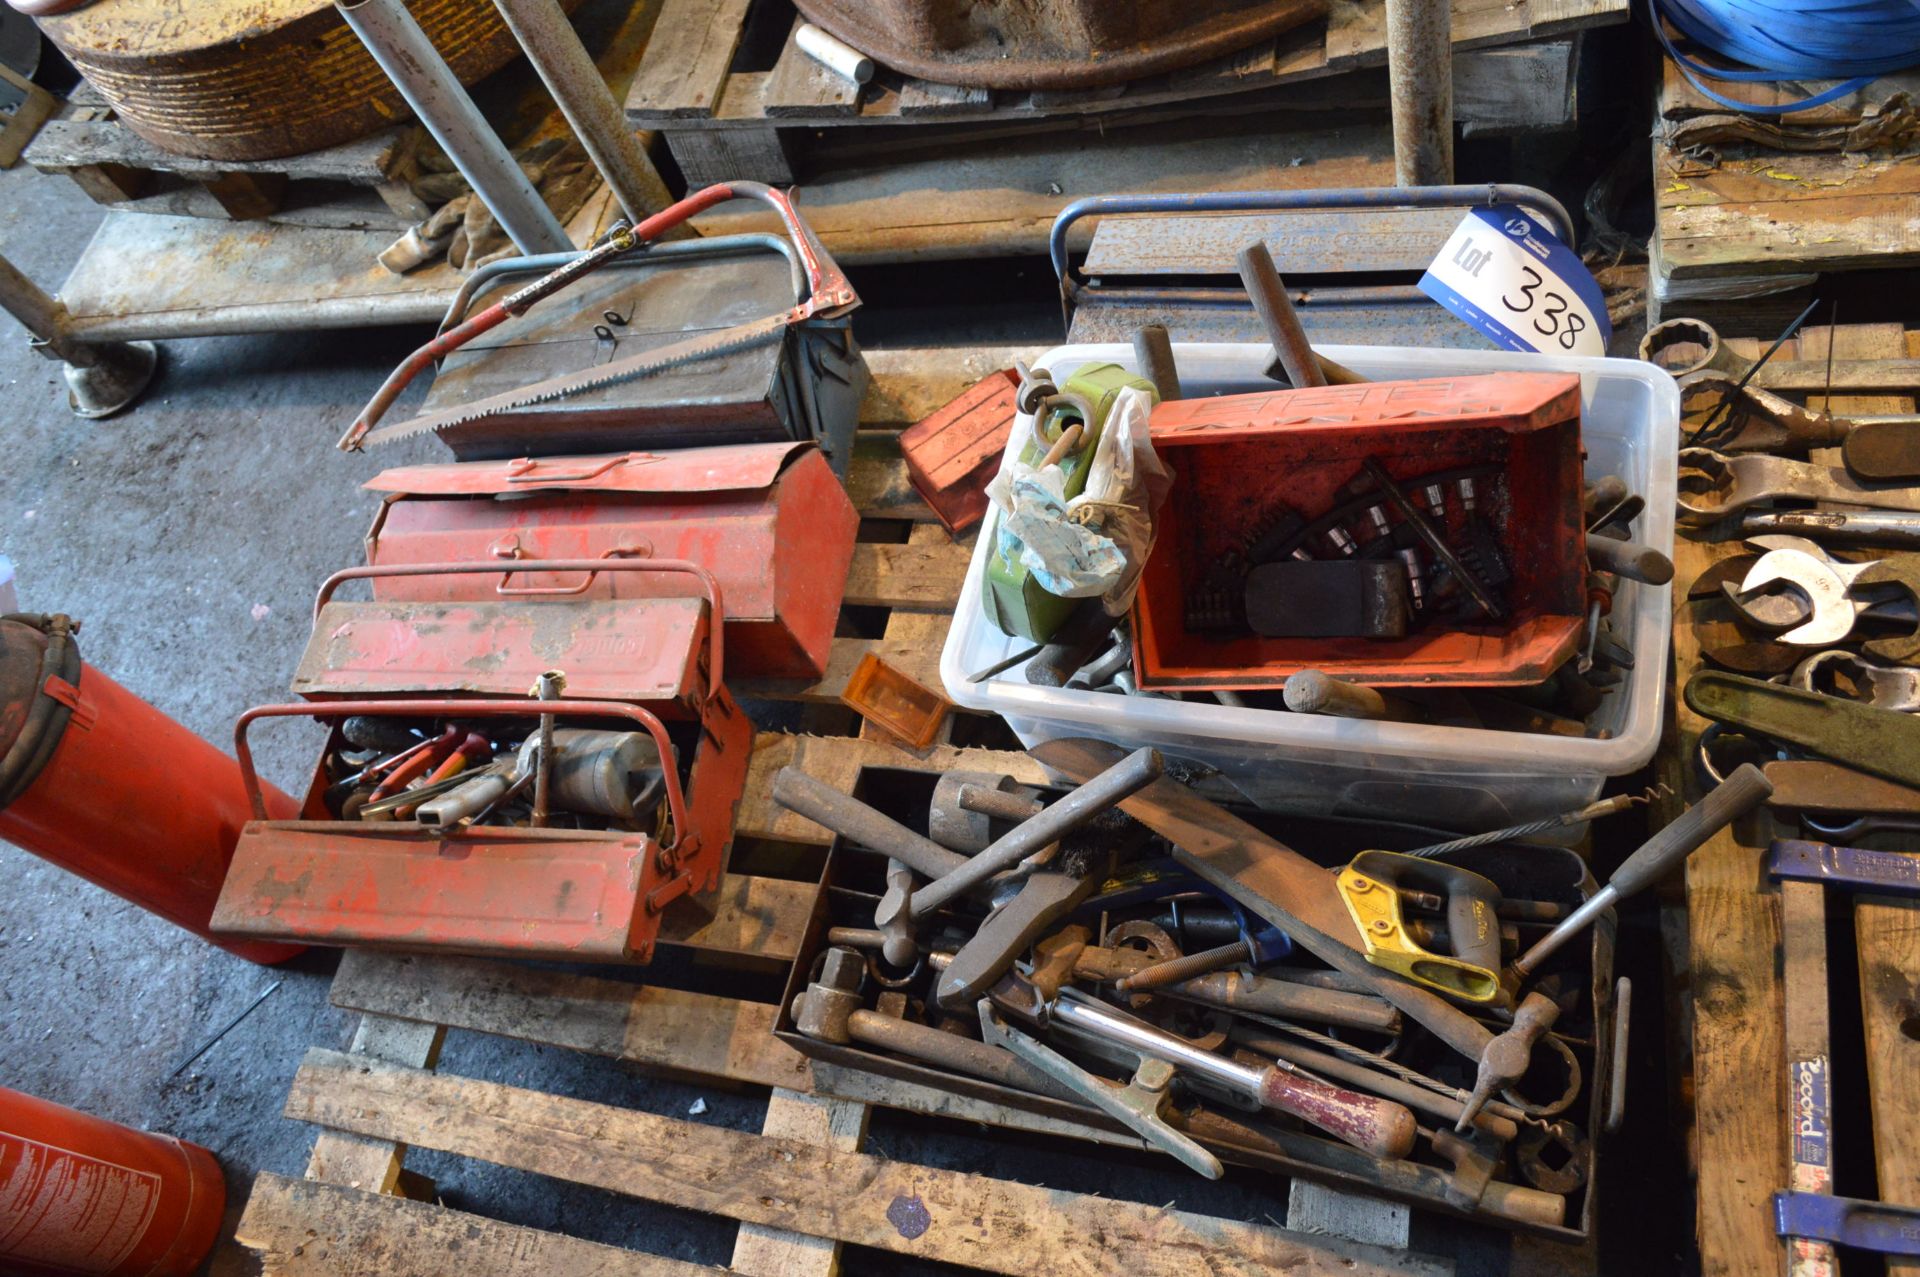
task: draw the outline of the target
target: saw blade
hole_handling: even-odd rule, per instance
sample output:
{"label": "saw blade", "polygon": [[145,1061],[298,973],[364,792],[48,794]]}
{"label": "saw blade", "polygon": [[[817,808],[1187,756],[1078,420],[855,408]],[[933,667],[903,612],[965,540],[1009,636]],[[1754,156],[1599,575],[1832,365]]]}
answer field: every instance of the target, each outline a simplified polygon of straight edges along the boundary
{"label": "saw blade", "polygon": [[362,447],[398,440],[589,392],[596,389],[652,376],[669,369],[750,349],[780,338],[792,322],[786,312],[648,351],[634,356],[375,429],[360,440]]}

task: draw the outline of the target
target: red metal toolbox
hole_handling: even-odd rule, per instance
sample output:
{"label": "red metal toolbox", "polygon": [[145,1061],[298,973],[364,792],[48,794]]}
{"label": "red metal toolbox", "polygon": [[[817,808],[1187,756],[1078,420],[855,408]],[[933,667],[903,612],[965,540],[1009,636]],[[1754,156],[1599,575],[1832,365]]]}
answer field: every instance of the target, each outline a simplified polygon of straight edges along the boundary
{"label": "red metal toolbox", "polygon": [[[336,573],[319,592],[314,630],[294,684],[312,703],[255,707],[238,720],[235,748],[256,815],[241,835],[211,926],[225,935],[576,960],[648,960],[666,907],[718,886],[751,751],[752,725],[725,690],[722,593],[704,567],[678,560],[530,559],[510,573],[493,562],[380,564]],[[662,767],[664,817],[650,827],[571,828],[334,819],[322,796],[336,778],[327,764],[342,744],[337,726],[323,752],[300,821],[267,821],[247,736],[260,718],[310,716],[338,723],[349,716],[457,726],[462,731],[536,719],[543,710],[568,726],[645,732]],[[339,601],[333,594],[347,580],[398,581],[496,578],[497,601],[394,599]],[[697,596],[643,596],[594,585],[612,579],[671,576],[691,582]],[[529,690],[553,669],[568,679],[561,700],[529,700]],[[509,584],[521,574],[570,582],[560,587]]]}
{"label": "red metal toolbox", "polygon": [[377,566],[464,561],[502,564],[499,583],[474,576],[386,576],[373,582],[378,600],[442,603],[567,594],[590,600],[644,597],[680,589],[665,578],[632,574],[558,575],[505,567],[517,559],[635,557],[689,560],[712,572],[725,599],[727,660],[736,677],[817,679],[826,666],[858,526],[858,516],[820,451],[811,444],[787,442],[640,453],[422,465],[384,471],[366,486],[389,495],[367,538],[367,562]]}
{"label": "red metal toolbox", "polygon": [[[1580,379],[1571,373],[1507,373],[1376,383],[1180,400],[1157,405],[1150,422],[1153,446],[1176,476],[1133,609],[1135,661],[1140,687],[1160,690],[1273,688],[1306,667],[1365,684],[1488,685],[1539,683],[1573,652],[1582,625],[1586,565],[1581,514]],[[1398,639],[1221,637],[1188,629],[1185,603],[1213,565],[1243,549],[1282,505],[1308,517],[1334,506],[1367,457],[1377,459],[1397,482],[1456,468],[1497,465],[1505,497],[1489,518],[1512,570],[1505,622],[1416,631]]]}

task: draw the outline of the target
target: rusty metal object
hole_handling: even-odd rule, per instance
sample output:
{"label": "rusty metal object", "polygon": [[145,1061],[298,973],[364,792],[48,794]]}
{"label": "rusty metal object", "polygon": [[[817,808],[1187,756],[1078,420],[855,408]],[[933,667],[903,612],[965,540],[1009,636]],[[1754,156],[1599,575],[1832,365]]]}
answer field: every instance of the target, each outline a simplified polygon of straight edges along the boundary
{"label": "rusty metal object", "polygon": [[1453,181],[1453,149],[1452,0],[1386,0],[1385,17],[1395,160],[1396,186],[1408,187],[1447,185]]}
{"label": "rusty metal object", "polygon": [[[168,151],[213,159],[256,160],[297,154],[338,144],[393,124],[408,113],[404,102],[334,9],[331,0],[249,0],[245,3],[182,4],[179,0],[101,0],[75,11],[38,18],[42,29],[138,135]],[[473,83],[513,59],[517,47],[490,0],[412,0],[410,10],[463,83]],[[570,10],[579,0],[561,0]]]}
{"label": "rusty metal object", "polygon": [[1147,2],[1121,5],[1107,0],[1020,0],[1016,3],[983,5],[962,0],[795,0],[806,19],[897,71],[938,83],[997,89],[1075,89],[1106,85],[1186,67],[1249,46],[1325,14],[1327,0],[1193,0],[1189,3]]}

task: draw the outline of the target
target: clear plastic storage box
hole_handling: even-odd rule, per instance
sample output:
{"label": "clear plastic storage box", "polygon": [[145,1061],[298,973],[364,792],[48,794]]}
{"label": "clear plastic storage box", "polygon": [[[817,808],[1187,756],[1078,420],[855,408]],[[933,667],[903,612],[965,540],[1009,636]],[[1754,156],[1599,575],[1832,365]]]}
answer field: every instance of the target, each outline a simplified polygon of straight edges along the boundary
{"label": "clear plastic storage box", "polygon": [[[1364,814],[1456,829],[1488,829],[1557,814],[1594,800],[1607,777],[1633,772],[1651,760],[1661,732],[1672,591],[1623,581],[1614,601],[1614,632],[1634,651],[1635,665],[1591,720],[1608,735],[1588,739],[1415,724],[1370,722],[1223,705],[1190,692],[1184,701],[1030,685],[1020,665],[977,684],[966,677],[1012,654],[1025,643],[1001,633],[983,614],[978,587],[994,520],[988,515],[940,661],[946,695],[963,707],[1002,715],[1026,746],[1064,736],[1094,736],[1132,747],[1148,745],[1219,770],[1220,781],[1255,805],[1272,810]],[[1670,375],[1642,361],[1486,351],[1327,346],[1321,352],[1372,379],[1387,380],[1512,370],[1573,372],[1581,375],[1587,477],[1619,473],[1647,505],[1634,527],[1636,538],[1670,555],[1673,543],[1680,396]],[[1270,389],[1263,372],[1272,356],[1266,344],[1176,344],[1175,352],[1184,391],[1189,396]],[[1057,346],[1033,362],[1063,374],[1080,363],[1107,360],[1135,368],[1131,347],[1115,344]]]}

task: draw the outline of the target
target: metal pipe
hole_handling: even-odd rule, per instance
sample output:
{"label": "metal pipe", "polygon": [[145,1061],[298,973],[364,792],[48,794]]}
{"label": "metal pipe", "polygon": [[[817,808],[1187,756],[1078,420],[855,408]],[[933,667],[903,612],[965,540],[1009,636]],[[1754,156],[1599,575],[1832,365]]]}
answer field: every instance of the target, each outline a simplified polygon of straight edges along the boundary
{"label": "metal pipe", "polygon": [[[672,197],[626,120],[623,111],[557,0],[493,0],[504,21],[630,220],[637,224],[673,203]],[[672,228],[663,238],[689,238],[697,233],[685,224]]]}
{"label": "metal pipe", "polygon": [[91,341],[75,334],[65,305],[38,287],[5,257],[0,255],[0,308],[14,316],[31,335],[34,349],[61,362],[72,412],[86,419],[99,419],[112,415],[134,402],[151,382],[159,356],[151,342]]}
{"label": "metal pipe", "polygon": [[1177,366],[1167,328],[1160,324],[1148,324],[1136,329],[1133,335],[1134,353],[1140,372],[1153,382],[1161,402],[1177,401],[1183,397]]}
{"label": "metal pipe", "polygon": [[570,251],[573,247],[565,231],[407,9],[403,0],[335,0],[336,8],[422,122],[523,254]]}
{"label": "metal pipe", "polygon": [[1237,257],[1237,268],[1250,300],[1264,327],[1273,350],[1291,385],[1296,389],[1324,387],[1327,383],[1293,306],[1283,281],[1264,242],[1255,241],[1241,250]]}
{"label": "metal pipe", "polygon": [[1386,26],[1396,185],[1403,187],[1447,185],[1453,181],[1453,98],[1451,52],[1452,0],[1386,0]]}
{"label": "metal pipe", "polygon": [[66,332],[66,307],[28,278],[4,256],[0,256],[0,306],[15,318],[37,342],[64,360],[82,366],[92,362],[93,356],[83,344],[73,341]]}
{"label": "metal pipe", "polygon": [[994,876],[1077,829],[1157,779],[1163,770],[1161,756],[1151,748],[1140,748],[1033,817],[1021,823],[952,872],[940,877],[913,895],[911,912],[916,919],[928,916],[959,895],[982,885]]}

